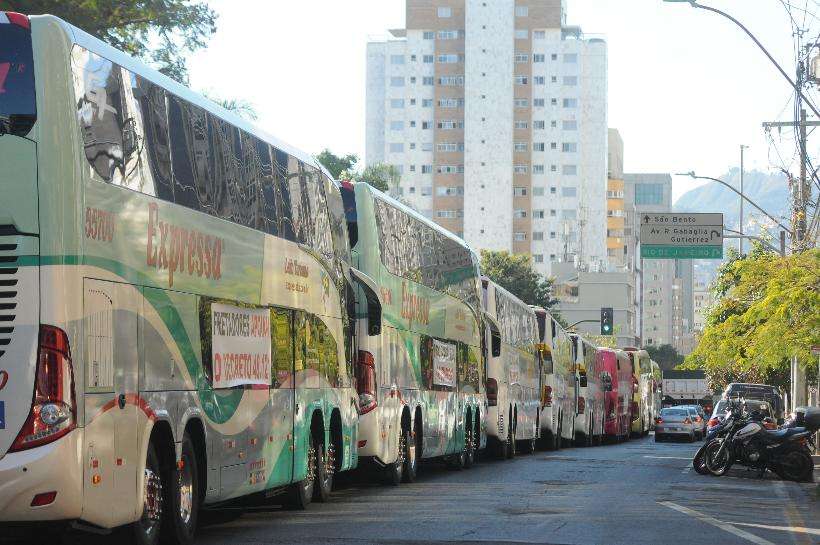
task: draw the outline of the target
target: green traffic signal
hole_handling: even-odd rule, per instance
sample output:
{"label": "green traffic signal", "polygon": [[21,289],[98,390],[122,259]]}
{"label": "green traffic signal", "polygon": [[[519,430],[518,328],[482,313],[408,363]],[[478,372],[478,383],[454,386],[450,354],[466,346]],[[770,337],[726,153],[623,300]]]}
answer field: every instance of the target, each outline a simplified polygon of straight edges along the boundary
{"label": "green traffic signal", "polygon": [[611,335],[613,331],[613,308],[609,307],[602,307],[601,310],[601,317],[600,321],[601,325],[601,335]]}

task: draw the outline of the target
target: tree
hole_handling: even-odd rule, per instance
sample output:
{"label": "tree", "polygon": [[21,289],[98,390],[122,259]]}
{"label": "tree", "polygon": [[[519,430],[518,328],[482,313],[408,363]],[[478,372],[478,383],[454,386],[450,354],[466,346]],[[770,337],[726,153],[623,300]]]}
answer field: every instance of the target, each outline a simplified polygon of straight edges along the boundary
{"label": "tree", "polygon": [[59,17],[113,46],[153,65],[161,72],[187,85],[187,71],[184,54],[204,47],[209,37],[215,32],[217,15],[204,1],[172,0],[0,0],[0,11],[16,11],[31,14],[49,13]]}
{"label": "tree", "polygon": [[252,121],[256,121],[258,117],[255,106],[253,103],[245,99],[228,99],[222,98],[211,90],[201,92],[203,95],[212,101],[218,104],[227,110],[232,112],[239,116]]}
{"label": "tree", "polygon": [[820,248],[782,257],[766,251],[756,243],[748,256],[742,258],[732,251],[729,261],[721,267],[713,288],[717,300],[706,317],[706,327],[694,352],[687,357],[685,366],[689,368],[704,368],[713,389],[718,389],[730,381],[763,382],[779,386],[787,385],[791,357],[796,356],[799,362],[807,371],[810,380],[816,380],[816,360],[811,354],[811,345],[820,344]]}
{"label": "tree", "polygon": [[671,370],[683,363],[685,359],[683,355],[679,354],[675,348],[669,344],[663,344],[661,345],[649,345],[645,347],[646,350],[649,354],[650,358],[658,363],[662,370]]}
{"label": "tree", "polygon": [[358,156],[354,154],[349,154],[342,156],[338,156],[332,153],[329,149],[325,148],[315,157],[330,173],[334,179],[338,180],[343,179],[342,173],[347,173],[347,177],[352,177],[355,179],[354,167],[358,161]]}
{"label": "tree", "polygon": [[551,297],[552,289],[552,279],[545,278],[533,269],[529,255],[513,255],[505,251],[481,251],[481,269],[482,273],[526,303],[548,309],[555,305],[557,301]]}

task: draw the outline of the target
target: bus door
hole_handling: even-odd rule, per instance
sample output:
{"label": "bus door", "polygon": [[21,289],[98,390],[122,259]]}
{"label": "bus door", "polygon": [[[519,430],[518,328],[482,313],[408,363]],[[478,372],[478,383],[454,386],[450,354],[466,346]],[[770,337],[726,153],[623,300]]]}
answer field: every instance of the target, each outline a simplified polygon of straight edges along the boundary
{"label": "bus door", "polygon": [[83,380],[85,393],[85,417],[84,490],[85,502],[90,513],[103,514],[108,520],[87,520],[95,524],[118,525],[133,520],[136,515],[137,501],[137,468],[145,461],[139,459],[145,452],[138,442],[138,426],[144,427],[146,415],[141,409],[145,404],[139,394],[138,371],[143,348],[138,320],[142,313],[142,291],[139,287],[92,279],[84,279],[83,296],[83,377],[76,376],[77,382]]}
{"label": "bus door", "polygon": [[294,417],[295,397],[294,352],[295,348],[294,317],[293,311],[282,309],[271,309],[271,328],[273,371],[271,379],[270,400],[272,411],[272,428],[269,441],[272,445],[273,454],[265,457],[272,463],[268,476],[269,487],[290,483],[293,475],[294,449]]}

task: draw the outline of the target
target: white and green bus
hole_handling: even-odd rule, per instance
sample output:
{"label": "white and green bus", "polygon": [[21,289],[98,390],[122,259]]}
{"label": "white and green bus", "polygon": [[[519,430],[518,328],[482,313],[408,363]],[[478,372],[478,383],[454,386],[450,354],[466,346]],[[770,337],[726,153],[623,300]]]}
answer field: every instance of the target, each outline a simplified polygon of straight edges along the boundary
{"label": "white and green bus", "polygon": [[199,507],[253,494],[287,492],[297,506],[328,498],[334,473],[357,466],[358,397],[354,382],[353,295],[344,209],[339,188],[313,160],[104,43],[54,17],[0,13],[0,372],[0,524],[73,520],[77,526],[108,529],[131,523],[136,543],[191,543]]}
{"label": "white and green bus", "polygon": [[540,403],[542,376],[536,346],[539,342],[535,311],[515,296],[488,278],[482,277],[483,310],[490,327],[486,388],[488,407],[486,423],[488,440],[497,457],[513,458],[519,447],[526,453],[532,453],[540,436]]}
{"label": "white and green bus", "polygon": [[413,481],[419,459],[442,458],[459,467],[472,466],[477,450],[485,445],[484,425],[486,412],[485,378],[480,331],[481,316],[477,257],[464,242],[421,215],[366,184],[343,182],[342,191],[351,239],[354,266],[368,276],[380,299],[383,325],[378,335],[369,335],[360,327],[358,339],[358,389],[360,397],[359,456],[385,468],[390,482]]}
{"label": "white and green bus", "polygon": [[540,447],[550,450],[554,450],[573,444],[575,437],[575,419],[577,407],[578,388],[576,388],[573,341],[568,333],[545,309],[538,307],[531,307],[535,312],[539,339],[538,352],[541,362],[541,411],[539,420],[540,428]]}

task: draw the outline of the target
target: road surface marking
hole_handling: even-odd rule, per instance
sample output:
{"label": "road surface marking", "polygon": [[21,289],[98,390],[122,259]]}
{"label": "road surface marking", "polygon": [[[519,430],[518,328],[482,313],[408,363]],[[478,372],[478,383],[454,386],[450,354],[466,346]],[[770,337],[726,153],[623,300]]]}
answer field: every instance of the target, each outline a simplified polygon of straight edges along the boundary
{"label": "road surface marking", "polygon": [[[783,508],[791,528],[805,528],[805,522],[800,514],[796,509],[787,491],[783,481],[778,480],[772,482],[773,487],[777,496],[783,501]],[[794,535],[795,543],[802,545],[811,545],[812,540],[805,535]]]}
{"label": "road surface marking", "polygon": [[642,457],[646,458],[659,459],[664,459],[685,460],[691,460],[691,458],[690,457],[686,457],[664,456],[659,456],[645,455]]}
{"label": "road surface marking", "polygon": [[774,543],[738,528],[728,523],[719,520],[699,512],[669,501],[662,501],[658,503],[672,509],[689,516],[692,516],[706,523],[714,526],[732,534],[747,540],[757,545],[775,545]]}
{"label": "road surface marking", "polygon": [[729,523],[736,526],[742,526],[753,527],[770,530],[785,531],[797,533],[801,533],[820,536],[820,529],[789,526],[776,526],[754,523],[734,522]]}

